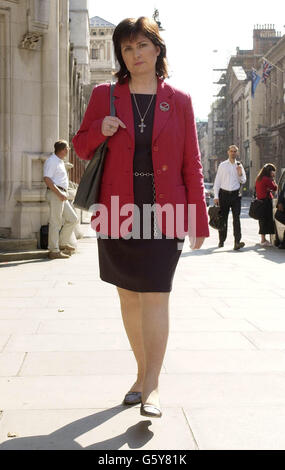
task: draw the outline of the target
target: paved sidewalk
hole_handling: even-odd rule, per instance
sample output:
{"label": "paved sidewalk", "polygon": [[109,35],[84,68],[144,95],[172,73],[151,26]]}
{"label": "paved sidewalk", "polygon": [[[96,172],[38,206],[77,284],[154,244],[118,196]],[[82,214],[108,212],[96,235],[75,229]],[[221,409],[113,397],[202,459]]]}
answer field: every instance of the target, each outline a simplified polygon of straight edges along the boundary
{"label": "paved sidewalk", "polygon": [[135,379],[135,362],[123,327],[115,288],[99,280],[96,238],[84,238],[78,242],[78,253],[68,260],[38,260],[7,263],[0,268],[0,398],[0,449],[78,449],[284,449],[285,391],[285,298],[284,280],[285,252],[274,248],[264,249],[255,244],[251,235],[243,239],[248,243],[242,252],[232,251],[231,236],[223,249],[216,249],[217,235],[214,231],[201,251],[191,252],[186,242],[176,273],[171,302],[169,342],[160,381],[160,394],[163,411],[162,419],[150,420],[139,415],[139,406],[125,407],[121,405],[122,398]]}

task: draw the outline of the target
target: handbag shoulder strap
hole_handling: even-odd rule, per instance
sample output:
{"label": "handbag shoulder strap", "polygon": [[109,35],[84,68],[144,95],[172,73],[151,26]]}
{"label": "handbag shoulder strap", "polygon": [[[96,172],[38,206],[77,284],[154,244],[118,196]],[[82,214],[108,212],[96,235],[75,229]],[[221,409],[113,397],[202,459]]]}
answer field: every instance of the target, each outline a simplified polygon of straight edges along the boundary
{"label": "handbag shoulder strap", "polygon": [[116,112],[114,104],[114,90],[116,83],[111,83],[110,86],[110,115],[112,116],[116,116]]}

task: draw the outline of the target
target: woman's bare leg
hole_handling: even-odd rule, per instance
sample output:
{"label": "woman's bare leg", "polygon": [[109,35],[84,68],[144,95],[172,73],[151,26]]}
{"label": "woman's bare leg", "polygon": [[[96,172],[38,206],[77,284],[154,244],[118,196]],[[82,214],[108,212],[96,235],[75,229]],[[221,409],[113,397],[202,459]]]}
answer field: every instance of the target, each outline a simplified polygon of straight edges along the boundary
{"label": "woman's bare leg", "polygon": [[151,404],[160,407],[158,391],[159,377],[166,349],[169,331],[169,293],[156,293],[141,293],[142,317],[142,331],[145,359],[145,371],[142,398],[142,402]]}
{"label": "woman's bare leg", "polygon": [[129,341],[137,362],[138,371],[136,381],[129,390],[132,391],[142,391],[145,368],[144,346],[142,332],[142,321],[141,314],[142,316],[140,294],[136,292],[117,287],[120,299],[122,316],[124,325]]}

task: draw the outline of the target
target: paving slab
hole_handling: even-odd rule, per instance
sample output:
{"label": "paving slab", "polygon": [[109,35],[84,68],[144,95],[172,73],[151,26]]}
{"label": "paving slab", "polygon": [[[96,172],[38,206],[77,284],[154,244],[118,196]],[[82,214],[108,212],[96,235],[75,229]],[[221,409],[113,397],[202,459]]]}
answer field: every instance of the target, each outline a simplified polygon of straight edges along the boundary
{"label": "paving slab", "polygon": [[[65,376],[69,375],[73,376],[100,375],[108,375],[112,374],[116,375],[131,374],[135,374],[137,369],[136,362],[132,351],[122,350],[112,351],[108,350],[102,351],[92,351],[84,352],[80,351],[76,352],[72,351],[66,352],[31,352],[26,354],[24,363],[21,368],[20,376],[52,376],[57,375]],[[0,372],[1,370],[1,354],[0,356]]]}
{"label": "paving slab", "polygon": [[3,335],[1,333],[0,338],[0,352],[1,352],[7,343],[10,337],[10,335],[9,334]]}
{"label": "paving slab", "polygon": [[125,395],[136,379],[136,374],[117,374],[105,375],[79,376],[56,376],[16,377],[0,377],[1,403],[1,409],[5,411],[7,410],[26,409],[32,410],[41,409],[68,409],[105,408],[121,405]]}
{"label": "paving slab", "polygon": [[2,287],[0,290],[0,297],[1,299],[10,298],[15,298],[22,297],[20,298],[30,297],[34,297],[36,294],[38,289],[26,287],[27,288],[18,288],[15,286],[9,288],[7,287],[3,289]]}
{"label": "paving slab", "polygon": [[280,351],[266,351],[248,350],[244,351],[240,350],[227,350],[221,351],[214,350],[210,351],[179,351],[167,350],[164,361],[166,373],[184,374],[195,373],[246,373],[285,372],[285,354]]}
{"label": "paving slab", "polygon": [[285,420],[285,406],[265,406],[260,407],[252,405],[253,406],[236,407],[238,406],[211,408],[207,407],[198,409],[190,408],[185,408],[185,413],[198,445],[199,450],[284,450],[285,444],[284,424]]}
{"label": "paving slab", "polygon": [[274,349],[285,350],[285,332],[248,332],[243,335],[248,338],[248,340],[253,344],[259,349],[262,350]]}
{"label": "paving slab", "polygon": [[[215,298],[215,297],[227,299],[230,298],[236,298],[240,299],[241,295],[240,289],[232,288],[227,288],[221,287],[219,288],[197,289],[198,293],[203,297],[208,297]],[[246,299],[254,298],[261,299],[263,298],[278,299],[282,297],[279,293],[272,290],[267,290],[256,288],[250,287],[252,288],[242,288],[242,295]]]}
{"label": "paving slab", "polygon": [[9,299],[9,297],[3,298],[1,300],[1,312],[5,309],[27,308],[34,308],[35,306],[40,307],[47,307],[49,304],[49,298],[39,297],[36,300],[35,297],[15,297],[11,296]]}
{"label": "paving slab", "polygon": [[191,332],[197,331],[201,332],[206,331],[229,331],[233,332],[242,331],[255,331],[259,328],[257,328],[245,320],[241,319],[223,319],[219,318],[213,319],[206,319],[208,320],[197,318],[170,318],[170,327],[173,332],[178,331]]}
{"label": "paving slab", "polygon": [[[212,309],[219,314],[220,318],[237,319],[244,319],[248,321],[253,322],[257,325],[257,323],[253,321],[263,319],[268,320],[269,314],[267,307],[261,308],[257,311],[243,308],[239,307],[228,307],[224,308],[218,308]],[[270,312],[270,319],[274,321],[275,319],[280,320],[284,320],[284,312],[281,310],[278,310]]]}
{"label": "paving slab", "polygon": [[101,332],[110,332],[119,333],[123,335],[125,334],[124,331],[123,323],[121,318],[98,318],[94,319],[90,318],[86,319],[60,319],[42,320],[38,330],[38,334],[92,334],[96,335]]}
{"label": "paving slab", "polygon": [[167,348],[169,350],[198,350],[233,349],[256,349],[255,345],[245,335],[238,332],[222,332],[218,331],[212,332],[176,332],[171,330],[169,336]]}
{"label": "paving slab", "polygon": [[285,377],[284,373],[267,373],[208,373],[172,374],[166,373],[161,376],[160,384],[161,394],[161,401],[163,406],[184,406],[182,407],[214,406],[261,405],[265,407],[269,405],[285,405]]}
{"label": "paving slab", "polygon": [[[0,353],[0,376],[16,376],[19,371],[24,359],[25,355],[25,353],[2,353],[4,352]],[[0,408],[1,406],[1,399],[0,401]]]}
{"label": "paving slab", "polygon": [[[82,449],[97,450],[178,450],[195,450],[195,443],[182,408],[168,408],[164,409],[164,420],[150,420],[141,416],[139,412],[139,407],[117,407],[105,409],[37,410],[10,410],[5,412],[1,420],[0,441],[0,450],[10,449],[17,450],[78,450]],[[11,431],[16,433],[17,437],[8,440],[7,435]]]}
{"label": "paving slab", "polygon": [[278,318],[274,317],[276,318],[259,318],[252,319],[252,323],[257,326],[260,330],[264,331],[273,332],[285,332],[285,318]]}
{"label": "paving slab", "polygon": [[38,328],[40,323],[39,320],[33,319],[14,319],[10,320],[5,319],[1,319],[0,322],[0,328],[1,334],[7,334],[20,333],[20,332],[24,334],[27,333],[27,334],[36,332]]}
{"label": "paving slab", "polygon": [[89,334],[84,335],[80,334],[50,334],[42,335],[38,334],[34,335],[11,335],[5,347],[6,352],[13,352],[50,351],[89,351],[104,350],[108,349],[113,350],[130,349],[130,347],[126,334],[103,333]]}
{"label": "paving slab", "polygon": [[[39,301],[43,299],[42,306],[49,308],[56,307],[70,307],[77,308],[79,312],[84,309],[84,305],[86,301],[86,296],[85,298],[69,297],[60,296],[58,297],[52,297],[46,298],[42,297],[38,297],[36,301],[34,299],[34,305],[39,305]],[[108,308],[108,307],[113,308],[119,310],[119,303],[118,298],[105,295],[100,297],[98,296],[91,299],[88,302],[89,307],[93,307],[94,309],[98,309],[103,307]]]}

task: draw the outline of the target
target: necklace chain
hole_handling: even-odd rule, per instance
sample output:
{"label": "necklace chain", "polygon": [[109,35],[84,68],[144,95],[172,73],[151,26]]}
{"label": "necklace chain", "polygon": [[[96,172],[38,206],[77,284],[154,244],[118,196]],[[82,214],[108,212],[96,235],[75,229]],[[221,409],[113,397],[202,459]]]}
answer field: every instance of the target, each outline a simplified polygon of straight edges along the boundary
{"label": "necklace chain", "polygon": [[147,114],[152,103],[153,99],[155,95],[153,94],[150,101],[146,111],[143,117],[142,116],[138,106],[135,94],[133,92],[134,101],[138,112],[141,120],[141,124],[137,126],[142,130],[139,132],[143,133],[144,131],[144,127],[146,127],[145,123],[144,125],[144,120]]}

